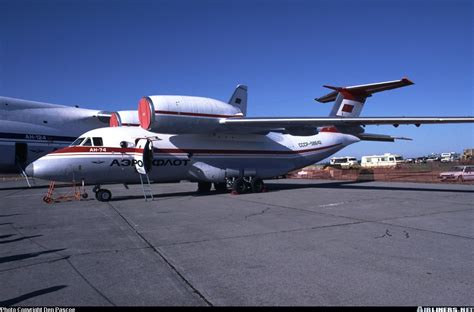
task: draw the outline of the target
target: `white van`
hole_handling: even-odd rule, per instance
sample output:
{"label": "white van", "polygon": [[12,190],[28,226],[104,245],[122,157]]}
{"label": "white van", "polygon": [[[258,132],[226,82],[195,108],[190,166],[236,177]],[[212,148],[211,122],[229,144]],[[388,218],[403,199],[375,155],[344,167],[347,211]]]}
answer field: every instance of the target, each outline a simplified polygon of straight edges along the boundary
{"label": "white van", "polygon": [[452,162],[458,160],[459,160],[460,156],[459,154],[454,152],[449,152],[451,153],[441,153],[441,157],[440,161],[443,162]]}
{"label": "white van", "polygon": [[330,159],[330,164],[331,166],[340,167],[346,169],[358,166],[358,162],[356,158],[354,157],[344,156],[346,157],[334,157]]}
{"label": "white van", "polygon": [[394,167],[398,164],[404,162],[403,157],[399,155],[387,153],[386,153],[382,155],[363,156],[361,160],[361,166],[365,168],[390,167]]}

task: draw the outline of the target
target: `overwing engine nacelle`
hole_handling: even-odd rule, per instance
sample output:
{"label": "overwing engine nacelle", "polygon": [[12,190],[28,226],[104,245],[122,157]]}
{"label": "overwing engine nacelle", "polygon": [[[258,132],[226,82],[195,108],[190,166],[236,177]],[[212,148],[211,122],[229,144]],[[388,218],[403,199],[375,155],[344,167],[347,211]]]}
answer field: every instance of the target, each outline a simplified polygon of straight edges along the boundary
{"label": "overwing engine nacelle", "polygon": [[140,99],[138,107],[138,115],[140,126],[147,130],[159,133],[179,134],[196,133],[203,134],[212,133],[223,127],[218,123],[221,118],[241,117],[245,116],[247,99],[247,87],[239,85],[228,103],[210,98],[187,96],[148,96]]}
{"label": "overwing engine nacelle", "polygon": [[138,114],[136,110],[125,110],[123,111],[119,111],[111,113],[109,124],[110,127],[131,126],[139,126]]}

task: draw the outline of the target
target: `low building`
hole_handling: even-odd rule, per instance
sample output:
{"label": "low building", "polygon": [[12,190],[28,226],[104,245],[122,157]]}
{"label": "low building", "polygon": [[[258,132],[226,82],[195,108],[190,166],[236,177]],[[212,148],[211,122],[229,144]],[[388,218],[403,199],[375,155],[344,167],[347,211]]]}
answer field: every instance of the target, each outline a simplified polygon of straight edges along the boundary
{"label": "low building", "polygon": [[402,156],[396,154],[384,153],[386,154],[380,155],[363,156],[361,160],[361,167],[366,168],[371,168],[390,167],[394,167],[398,164],[404,162]]}
{"label": "low building", "polygon": [[462,161],[469,161],[474,160],[474,149],[464,149],[462,157]]}

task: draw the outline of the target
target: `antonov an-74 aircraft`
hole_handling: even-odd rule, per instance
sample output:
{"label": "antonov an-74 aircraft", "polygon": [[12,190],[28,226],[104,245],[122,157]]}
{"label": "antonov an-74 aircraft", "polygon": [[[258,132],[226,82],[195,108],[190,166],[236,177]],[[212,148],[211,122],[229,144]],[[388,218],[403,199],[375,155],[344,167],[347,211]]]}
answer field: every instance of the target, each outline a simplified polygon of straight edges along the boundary
{"label": "antonov an-74 aircraft", "polygon": [[138,109],[139,127],[114,127],[95,129],[83,134],[70,146],[53,152],[37,160],[26,168],[27,174],[38,178],[59,181],[75,181],[95,185],[96,199],[107,202],[113,196],[109,190],[103,189],[99,185],[114,183],[167,182],[185,180],[198,182],[198,191],[205,192],[210,190],[212,182],[216,190],[232,189],[239,194],[247,191],[260,192],[264,190],[263,179],[283,175],[288,172],[320,161],[349,145],[363,140],[392,141],[398,138],[387,135],[365,133],[363,126],[370,125],[430,124],[437,123],[459,123],[474,122],[474,117],[359,117],[366,99],[374,93],[414,84],[405,78],[400,80],[346,87],[324,86],[334,91],[316,100],[322,103],[336,101],[329,117],[269,118],[246,118],[247,98],[247,87],[239,84],[228,103],[209,98],[182,96],[148,96],[140,99]]}

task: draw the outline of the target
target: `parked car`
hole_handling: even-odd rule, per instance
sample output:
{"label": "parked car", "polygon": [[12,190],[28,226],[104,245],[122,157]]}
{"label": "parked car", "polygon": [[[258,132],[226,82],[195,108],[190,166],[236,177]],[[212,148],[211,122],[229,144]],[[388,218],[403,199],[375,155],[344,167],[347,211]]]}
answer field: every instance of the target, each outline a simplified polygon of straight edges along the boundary
{"label": "parked car", "polygon": [[461,182],[465,181],[474,180],[474,166],[454,166],[451,171],[443,172],[442,171],[439,175],[439,179],[443,181],[456,181]]}
{"label": "parked car", "polygon": [[432,162],[439,161],[441,160],[441,156],[437,154],[431,154],[433,155],[429,155],[426,160],[426,162]]}
{"label": "parked car", "polygon": [[427,158],[425,157],[419,157],[415,159],[415,163],[426,163]]}

